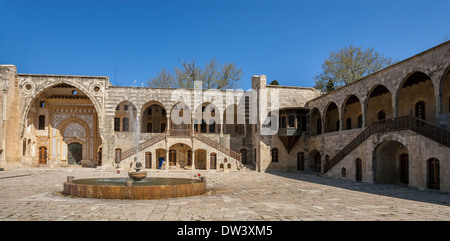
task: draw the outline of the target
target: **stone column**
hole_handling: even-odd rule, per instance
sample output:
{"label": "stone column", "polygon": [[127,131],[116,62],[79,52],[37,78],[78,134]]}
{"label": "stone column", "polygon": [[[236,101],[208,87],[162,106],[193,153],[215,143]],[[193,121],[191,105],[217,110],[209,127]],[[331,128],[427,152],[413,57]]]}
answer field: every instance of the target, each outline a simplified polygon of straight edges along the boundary
{"label": "stone column", "polygon": [[191,169],[194,170],[195,170],[195,150],[196,149],[192,148],[192,164]]}

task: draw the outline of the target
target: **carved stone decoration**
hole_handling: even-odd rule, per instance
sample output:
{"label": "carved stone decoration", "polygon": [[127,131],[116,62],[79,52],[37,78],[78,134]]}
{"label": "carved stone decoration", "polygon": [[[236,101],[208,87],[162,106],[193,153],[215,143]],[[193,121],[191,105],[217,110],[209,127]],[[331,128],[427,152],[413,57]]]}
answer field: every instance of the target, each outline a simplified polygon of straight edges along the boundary
{"label": "carved stone decoration", "polygon": [[66,127],[66,128],[64,131],[64,137],[86,137],[86,132],[84,128],[80,125],[77,123],[73,123]]}

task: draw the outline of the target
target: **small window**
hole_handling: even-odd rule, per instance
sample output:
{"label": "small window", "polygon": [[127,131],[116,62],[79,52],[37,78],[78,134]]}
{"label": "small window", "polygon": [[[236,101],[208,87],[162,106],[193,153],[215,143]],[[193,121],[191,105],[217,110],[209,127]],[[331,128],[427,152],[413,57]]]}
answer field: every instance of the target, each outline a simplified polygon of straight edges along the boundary
{"label": "small window", "polygon": [[77,94],[77,90],[73,90],[72,93],[72,95],[76,95]]}
{"label": "small window", "polygon": [[147,133],[153,133],[153,130],[152,123],[147,123]]}
{"label": "small window", "polygon": [[129,107],[128,105],[124,105],[124,110],[127,111]]}
{"label": "small window", "polygon": [[417,103],[416,102],[415,109],[415,113],[416,117],[420,119],[425,120],[425,102],[421,101]]}
{"label": "small window", "polygon": [[44,115],[40,115],[39,118],[39,122],[38,129],[40,130],[44,130],[45,128],[45,117]]}
{"label": "small window", "polygon": [[46,102],[42,101],[40,102],[39,103],[39,107],[44,108],[45,107],[45,103]]}
{"label": "small window", "polygon": [[271,152],[272,160],[272,162],[278,162],[278,150],[277,148],[273,148]]}
{"label": "small window", "polygon": [[346,176],[346,169],[344,166],[341,170],[341,177],[345,178]]}
{"label": "small window", "polygon": [[384,120],[386,117],[385,111],[383,110],[382,110],[378,112],[378,120]]}
{"label": "small window", "polygon": [[362,115],[359,115],[358,118],[358,128],[362,128]]}
{"label": "small window", "polygon": [[116,108],[116,110],[120,110],[120,105],[117,105]]}
{"label": "small window", "polygon": [[120,131],[120,118],[116,118],[118,117],[114,118],[114,131]]}
{"label": "small window", "polygon": [[346,121],[346,129],[348,130],[352,129],[351,124],[351,118],[347,118]]}
{"label": "small window", "polygon": [[295,127],[295,117],[293,116],[289,116],[288,119],[289,127]]}
{"label": "small window", "polygon": [[129,119],[127,118],[123,118],[123,126],[122,131],[127,132],[129,131]]}

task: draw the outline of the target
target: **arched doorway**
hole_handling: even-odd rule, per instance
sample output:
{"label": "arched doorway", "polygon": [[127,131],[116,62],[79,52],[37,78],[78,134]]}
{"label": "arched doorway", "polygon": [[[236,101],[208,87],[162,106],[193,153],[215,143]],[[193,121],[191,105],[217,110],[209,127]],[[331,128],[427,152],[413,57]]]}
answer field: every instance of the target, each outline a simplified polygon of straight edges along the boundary
{"label": "arched doorway", "polygon": [[152,101],[144,105],[143,110],[141,114],[141,124],[142,128],[141,128],[143,133],[161,133],[165,131],[167,125],[167,121],[168,119],[166,110],[161,103],[154,101]]}
{"label": "arched doorway", "polygon": [[352,94],[348,97],[347,98],[344,104],[342,114],[343,117],[342,120],[345,121],[345,125],[343,125],[343,129],[348,130],[356,128],[361,128],[362,126],[359,121],[361,121],[359,119],[362,114],[362,110],[361,103],[358,97]]}
{"label": "arched doorway", "polygon": [[428,181],[428,185],[427,185],[429,189],[434,189],[439,190],[440,188],[440,164],[438,159],[436,158],[431,158],[427,160],[427,171]]}
{"label": "arched doorway", "polygon": [[81,164],[82,156],[82,144],[75,142],[74,143],[70,143],[68,146],[68,164],[74,164],[78,165]]}
{"label": "arched doorway", "polygon": [[373,151],[374,157],[373,161],[374,181],[375,183],[390,184],[409,184],[409,159],[408,150],[402,143],[395,141],[385,141],[377,146]]}
{"label": "arched doorway", "polygon": [[310,113],[310,124],[309,131],[310,135],[317,135],[322,133],[322,122],[321,115],[320,111],[316,108],[313,108]]}
{"label": "arched doorway", "polygon": [[330,132],[339,131],[340,127],[339,111],[337,105],[333,102],[330,102],[325,110],[324,119],[325,119],[324,126],[325,133]]}
{"label": "arched doorway", "polygon": [[[92,97],[90,92],[83,89],[84,87],[77,84],[58,83],[41,90],[25,108],[25,114],[27,121],[35,128],[26,128],[24,131],[27,136],[32,136],[38,140],[37,146],[47,146],[46,162],[54,164],[61,163],[76,164],[80,164],[82,159],[88,161],[89,164],[96,165],[100,164],[100,156],[96,154],[102,143],[99,127],[100,118],[97,114],[97,110],[102,110],[98,105],[97,99]],[[77,157],[74,163],[73,155],[69,157],[68,144],[78,142],[83,148],[81,157]],[[44,161],[41,157],[35,156],[39,163]],[[52,137],[48,138],[51,132]],[[33,154],[31,155],[38,155],[38,153]],[[70,148],[77,148],[72,146]]]}
{"label": "arched doorway", "polygon": [[184,167],[190,168],[192,164],[191,157],[192,159],[192,150],[190,146],[186,144],[182,143],[177,143],[169,147],[169,153],[168,158],[169,156],[169,166],[175,166],[181,168],[186,168]]}

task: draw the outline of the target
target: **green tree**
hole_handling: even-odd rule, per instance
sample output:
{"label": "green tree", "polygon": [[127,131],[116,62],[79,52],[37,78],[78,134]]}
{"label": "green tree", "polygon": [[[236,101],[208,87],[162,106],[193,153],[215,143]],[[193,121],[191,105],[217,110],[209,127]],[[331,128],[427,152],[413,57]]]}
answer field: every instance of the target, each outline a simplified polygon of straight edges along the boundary
{"label": "green tree", "polygon": [[194,82],[198,80],[201,81],[204,89],[234,89],[239,88],[242,75],[242,69],[232,62],[223,64],[218,63],[217,58],[213,58],[202,67],[200,65],[196,59],[189,60],[183,59],[178,60],[180,66],[174,67],[174,73],[169,72],[164,68],[153,77],[148,79],[147,85],[150,87],[167,88],[194,88]]}
{"label": "green tree", "polygon": [[279,85],[278,81],[277,80],[273,80],[269,85]]}
{"label": "green tree", "polygon": [[387,58],[372,48],[363,49],[362,47],[356,47],[351,45],[336,51],[331,51],[328,57],[322,65],[322,72],[318,73],[314,78],[315,82],[315,88],[327,91],[333,90],[356,81],[362,78],[386,67],[394,63],[393,58]]}

